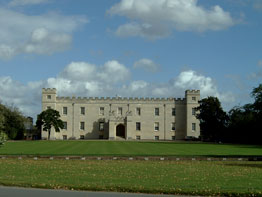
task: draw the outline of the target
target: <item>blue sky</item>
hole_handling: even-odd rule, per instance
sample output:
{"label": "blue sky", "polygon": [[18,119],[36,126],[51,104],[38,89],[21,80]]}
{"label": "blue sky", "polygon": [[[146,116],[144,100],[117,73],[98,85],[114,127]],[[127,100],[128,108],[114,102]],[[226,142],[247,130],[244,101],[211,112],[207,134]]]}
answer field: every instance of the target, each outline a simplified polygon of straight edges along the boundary
{"label": "blue sky", "polygon": [[0,5],[0,99],[2,103],[17,106],[25,115],[34,117],[41,111],[41,89],[45,87],[57,88],[59,96],[98,96],[111,97],[117,95],[129,97],[184,97],[185,89],[200,89],[202,98],[209,96],[217,96],[226,111],[235,106],[251,102],[250,92],[261,83],[262,75],[262,0],[134,0],[9,0],[1,0]]}

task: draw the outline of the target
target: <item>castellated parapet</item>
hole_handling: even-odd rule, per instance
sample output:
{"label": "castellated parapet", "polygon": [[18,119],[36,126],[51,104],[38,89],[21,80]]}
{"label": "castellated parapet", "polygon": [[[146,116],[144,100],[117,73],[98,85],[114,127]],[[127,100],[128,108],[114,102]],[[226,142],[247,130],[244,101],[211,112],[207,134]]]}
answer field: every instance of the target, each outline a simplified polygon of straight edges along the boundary
{"label": "castellated parapet", "polygon": [[[43,111],[49,108],[53,108],[59,112],[64,123],[64,128],[59,132],[55,132],[52,128],[50,139],[113,139],[136,140],[180,140],[189,137],[199,137],[200,132],[199,126],[199,122],[194,115],[194,108],[198,106],[198,102],[200,98],[200,90],[185,90],[185,98],[163,98],[111,97],[58,97],[55,88],[42,88],[42,109]],[[42,138],[46,139],[49,137],[46,131],[42,131]]]}

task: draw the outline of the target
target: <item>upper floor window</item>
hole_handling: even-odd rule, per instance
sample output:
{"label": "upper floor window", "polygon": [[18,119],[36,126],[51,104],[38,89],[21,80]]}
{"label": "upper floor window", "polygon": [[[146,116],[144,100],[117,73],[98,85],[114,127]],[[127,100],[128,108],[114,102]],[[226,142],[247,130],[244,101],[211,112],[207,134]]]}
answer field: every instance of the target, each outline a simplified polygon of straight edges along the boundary
{"label": "upper floor window", "polygon": [[196,131],[196,123],[192,123],[192,131]]}
{"label": "upper floor window", "polygon": [[196,109],[194,108],[192,108],[192,115],[196,115]]}
{"label": "upper floor window", "polygon": [[176,108],[172,108],[172,116],[176,116]]}
{"label": "upper floor window", "polygon": [[104,131],[104,122],[99,122],[99,131]]}
{"label": "upper floor window", "polygon": [[47,106],[47,109],[51,109],[51,106]]}
{"label": "upper floor window", "polygon": [[141,123],[140,122],[136,122],[136,130],[139,131],[141,130]]}
{"label": "upper floor window", "polygon": [[155,122],[154,125],[154,129],[155,131],[159,131],[159,122]]}
{"label": "upper floor window", "polygon": [[81,107],[80,109],[80,113],[81,115],[85,115],[85,107]]}
{"label": "upper floor window", "polygon": [[51,99],[51,95],[47,95],[47,99]]}
{"label": "upper floor window", "polygon": [[100,115],[104,115],[104,107],[100,107],[99,113]]}
{"label": "upper floor window", "polygon": [[63,107],[63,115],[67,115],[67,107]]}
{"label": "upper floor window", "polygon": [[122,107],[118,107],[118,114],[121,115],[122,115]]}
{"label": "upper floor window", "polygon": [[67,130],[67,122],[64,121],[63,124],[63,129],[66,130]]}
{"label": "upper floor window", "polygon": [[196,101],[196,97],[192,97],[192,101]]}
{"label": "upper floor window", "polygon": [[159,116],[159,108],[155,108],[155,116]]}
{"label": "upper floor window", "polygon": [[171,126],[171,130],[174,131],[175,131],[175,122],[172,122]]}
{"label": "upper floor window", "polygon": [[142,108],[138,107],[136,109],[136,113],[139,117],[141,114],[141,109]]}
{"label": "upper floor window", "polygon": [[85,122],[80,122],[80,130],[85,130]]}

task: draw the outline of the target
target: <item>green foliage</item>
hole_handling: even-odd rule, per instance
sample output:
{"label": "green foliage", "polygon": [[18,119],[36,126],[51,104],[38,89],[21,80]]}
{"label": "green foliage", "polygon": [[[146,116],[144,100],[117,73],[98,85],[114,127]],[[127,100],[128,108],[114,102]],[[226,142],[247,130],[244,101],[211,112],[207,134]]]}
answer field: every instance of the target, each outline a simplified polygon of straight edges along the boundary
{"label": "green foliage", "polygon": [[226,127],[225,128],[226,124],[228,118],[226,112],[224,112],[222,108],[219,100],[215,97],[210,97],[200,100],[199,102],[200,106],[195,110],[199,111],[196,116],[200,121],[200,127],[201,137],[203,140],[212,141],[219,141],[222,139],[223,133]]}
{"label": "green foliage", "polygon": [[48,131],[48,139],[50,139],[50,136],[51,128],[54,127],[56,132],[58,132],[64,127],[63,122],[60,118],[60,116],[59,112],[53,109],[48,109],[42,112],[37,116],[37,120],[36,125],[40,130],[43,125],[43,130],[46,131]]}
{"label": "green foliage", "polygon": [[8,137],[10,139],[14,140],[23,139],[25,129],[24,124],[25,118],[17,108],[13,107],[8,107],[1,104],[0,105],[0,132],[4,132]]}
{"label": "green foliage", "polygon": [[230,110],[229,113],[229,122],[228,129],[226,137],[226,141],[231,142],[246,143],[250,143],[261,144],[262,132],[261,119],[262,121],[262,85],[261,83],[258,87],[254,88],[251,94],[254,99],[254,103],[244,105],[244,106],[240,107],[236,107]]}

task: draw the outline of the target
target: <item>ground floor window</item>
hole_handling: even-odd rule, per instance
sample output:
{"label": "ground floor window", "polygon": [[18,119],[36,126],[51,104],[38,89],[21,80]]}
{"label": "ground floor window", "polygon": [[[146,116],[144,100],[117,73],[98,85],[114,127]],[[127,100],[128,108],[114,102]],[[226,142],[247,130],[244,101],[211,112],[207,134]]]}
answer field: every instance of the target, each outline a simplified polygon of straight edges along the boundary
{"label": "ground floor window", "polygon": [[175,136],[172,136],[172,140],[175,140]]}
{"label": "ground floor window", "polygon": [[63,140],[67,140],[67,135],[63,135]]}
{"label": "ground floor window", "polygon": [[141,136],[136,136],[136,140],[140,140],[141,138]]}
{"label": "ground floor window", "polygon": [[192,131],[195,131],[196,129],[196,123],[192,123]]}
{"label": "ground floor window", "polygon": [[140,122],[136,122],[136,130],[139,131],[141,130],[141,123]]}
{"label": "ground floor window", "polygon": [[155,136],[155,140],[159,140],[159,136]]}
{"label": "ground floor window", "polygon": [[80,135],[80,139],[85,139],[84,135]]}
{"label": "ground floor window", "polygon": [[104,131],[104,122],[99,122],[99,131]]}
{"label": "ground floor window", "polygon": [[103,135],[99,135],[99,139],[103,139]]}

